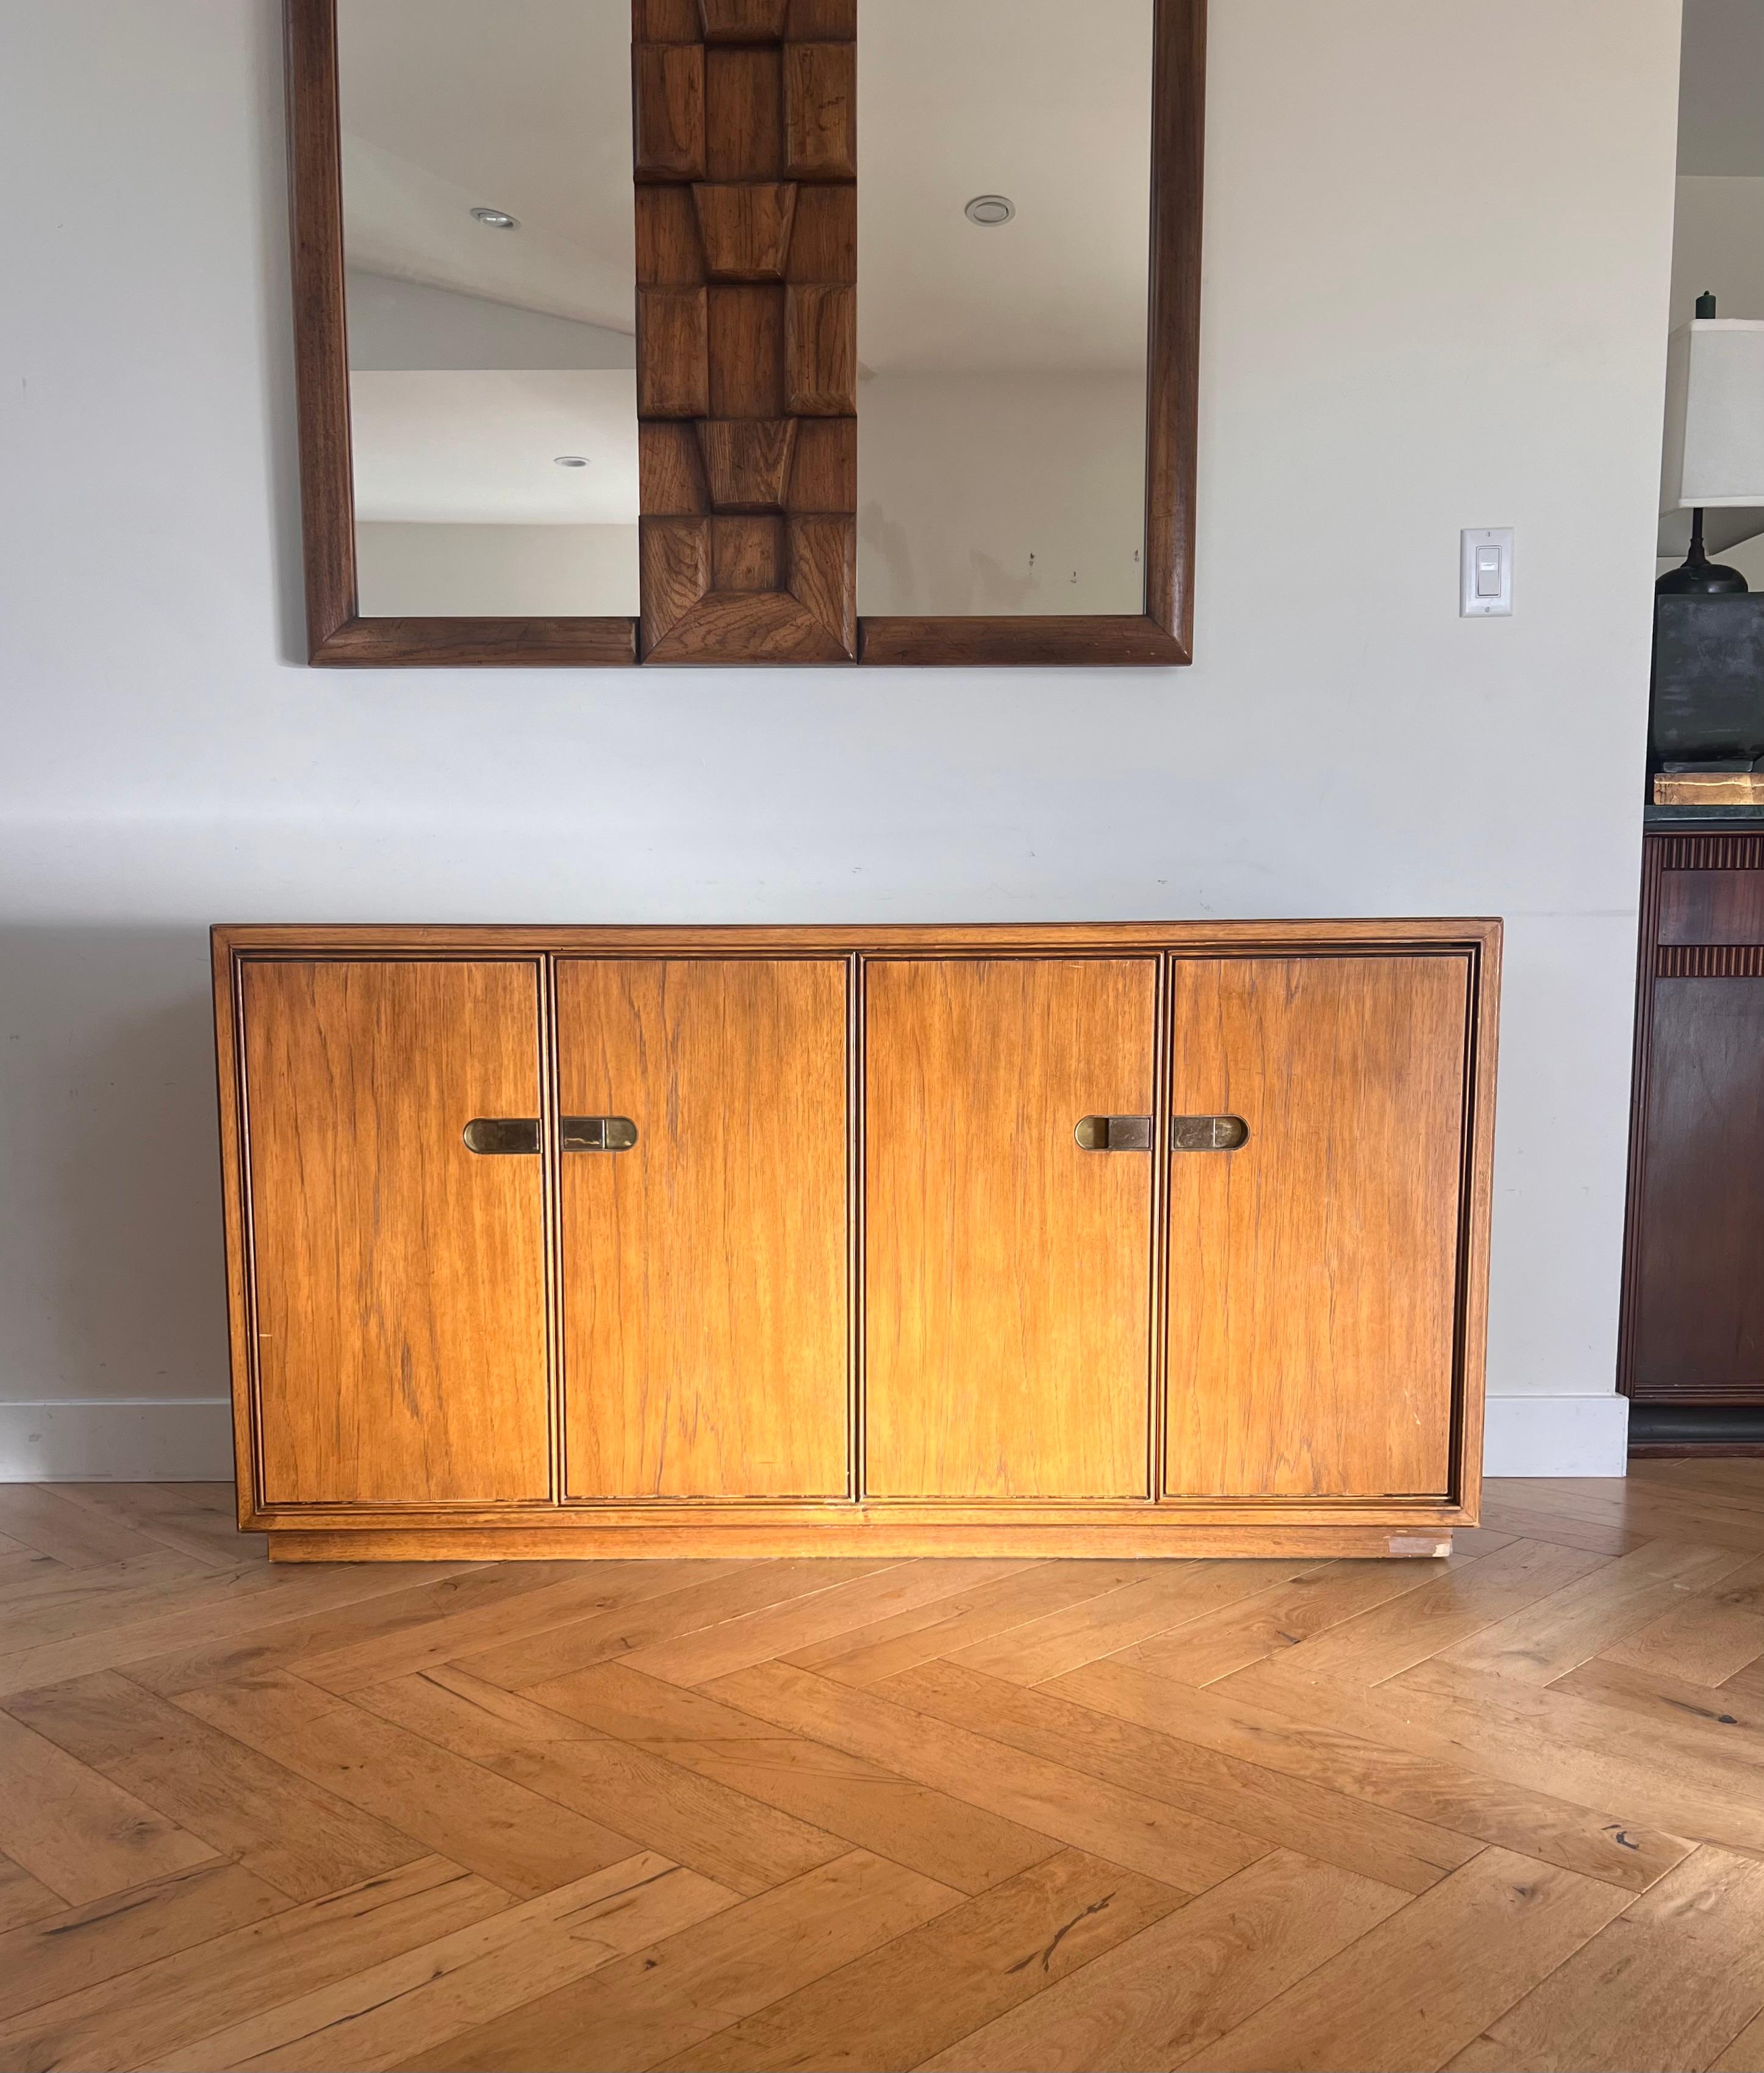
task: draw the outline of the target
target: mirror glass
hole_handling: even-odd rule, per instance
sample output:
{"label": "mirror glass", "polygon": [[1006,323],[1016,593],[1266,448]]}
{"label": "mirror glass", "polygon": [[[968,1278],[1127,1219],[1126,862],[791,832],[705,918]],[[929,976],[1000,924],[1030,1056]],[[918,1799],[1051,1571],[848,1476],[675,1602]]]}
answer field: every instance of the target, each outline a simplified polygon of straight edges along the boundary
{"label": "mirror glass", "polygon": [[365,616],[625,616],[639,610],[630,0],[338,0],[338,72],[359,611]]}
{"label": "mirror glass", "polygon": [[859,192],[859,610],[866,616],[1135,614],[1143,612],[1153,0],[863,0],[857,46]]}

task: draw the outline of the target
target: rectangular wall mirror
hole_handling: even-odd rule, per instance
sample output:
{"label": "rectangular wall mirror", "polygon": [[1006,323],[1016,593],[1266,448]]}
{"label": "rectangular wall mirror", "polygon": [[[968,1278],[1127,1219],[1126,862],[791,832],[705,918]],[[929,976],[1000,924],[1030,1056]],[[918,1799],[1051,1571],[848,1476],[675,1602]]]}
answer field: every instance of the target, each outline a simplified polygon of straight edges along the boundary
{"label": "rectangular wall mirror", "polygon": [[634,616],[638,608],[638,501],[629,11],[624,0],[495,0],[493,28],[483,0],[337,0],[337,67],[348,358],[358,608],[365,617]]}
{"label": "rectangular wall mirror", "polygon": [[286,0],[298,382],[311,660],[327,665],[1175,664],[1190,659],[1205,0]]}
{"label": "rectangular wall mirror", "polygon": [[964,616],[1144,614],[1153,0],[865,0],[857,54],[859,128],[859,611],[865,615]]}

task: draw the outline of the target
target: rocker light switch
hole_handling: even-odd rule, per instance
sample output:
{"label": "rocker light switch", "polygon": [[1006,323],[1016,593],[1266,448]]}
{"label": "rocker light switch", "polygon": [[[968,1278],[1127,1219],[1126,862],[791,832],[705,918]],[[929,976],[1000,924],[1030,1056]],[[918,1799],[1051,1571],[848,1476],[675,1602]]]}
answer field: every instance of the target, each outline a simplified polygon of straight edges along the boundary
{"label": "rocker light switch", "polygon": [[1461,616],[1511,616],[1512,610],[1513,529],[1465,529],[1461,535]]}

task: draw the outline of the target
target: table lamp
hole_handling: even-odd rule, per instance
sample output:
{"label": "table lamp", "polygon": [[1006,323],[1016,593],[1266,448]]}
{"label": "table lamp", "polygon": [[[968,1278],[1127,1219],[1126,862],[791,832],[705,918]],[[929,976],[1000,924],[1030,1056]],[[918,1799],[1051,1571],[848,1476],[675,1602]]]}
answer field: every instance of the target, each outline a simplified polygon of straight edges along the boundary
{"label": "table lamp", "polygon": [[1658,578],[1656,590],[1663,595],[1745,593],[1750,587],[1740,571],[1708,561],[1705,531],[1718,552],[1764,529],[1764,322],[1717,318],[1715,295],[1705,293],[1697,299],[1696,319],[1672,334],[1669,348],[1661,509],[1663,514],[1688,509],[1692,513],[1690,554],[1681,566]]}

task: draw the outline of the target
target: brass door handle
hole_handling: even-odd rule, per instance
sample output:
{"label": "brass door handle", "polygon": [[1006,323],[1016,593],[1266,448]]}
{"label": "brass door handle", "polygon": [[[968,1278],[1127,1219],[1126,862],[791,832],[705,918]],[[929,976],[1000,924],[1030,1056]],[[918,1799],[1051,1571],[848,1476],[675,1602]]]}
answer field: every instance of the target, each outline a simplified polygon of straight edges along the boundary
{"label": "brass door handle", "polygon": [[1246,1121],[1234,1115],[1173,1116],[1171,1123],[1171,1145],[1173,1152],[1231,1151],[1240,1148],[1247,1141],[1249,1132]]}
{"label": "brass door handle", "polygon": [[479,1118],[468,1121],[462,1133],[464,1141],[469,1151],[481,1156],[537,1155],[540,1149],[540,1123],[538,1118]]}
{"label": "brass door handle", "polygon": [[[465,1125],[462,1135],[468,1149],[481,1156],[537,1155],[541,1148],[541,1123],[537,1118],[474,1118]],[[561,1119],[560,1140],[563,1152],[618,1152],[630,1149],[637,1143],[637,1127],[629,1119],[618,1116],[571,1116]]]}
{"label": "brass door handle", "polygon": [[638,1134],[636,1124],[628,1118],[614,1115],[600,1116],[566,1116],[561,1120],[561,1145],[564,1152],[619,1152],[630,1149],[637,1144]]}
{"label": "brass door handle", "polygon": [[1152,1119],[1146,1115],[1088,1115],[1081,1119],[1074,1127],[1074,1135],[1080,1148],[1087,1152],[1149,1151],[1152,1141]]}

